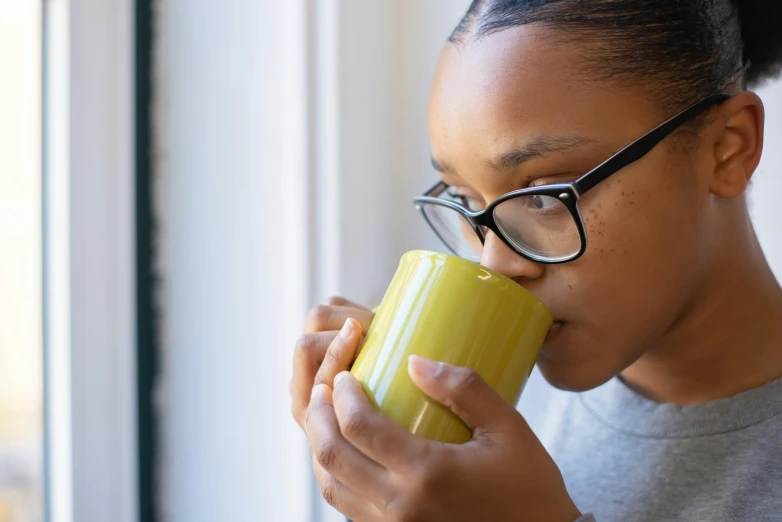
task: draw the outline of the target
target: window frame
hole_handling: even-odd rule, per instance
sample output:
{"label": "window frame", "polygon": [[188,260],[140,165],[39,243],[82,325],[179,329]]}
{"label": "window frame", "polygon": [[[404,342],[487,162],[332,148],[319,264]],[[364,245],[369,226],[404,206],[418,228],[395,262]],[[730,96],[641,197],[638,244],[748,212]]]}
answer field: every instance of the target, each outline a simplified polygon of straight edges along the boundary
{"label": "window frame", "polygon": [[135,296],[134,193],[133,4],[131,0],[79,2],[67,0],[43,0],[43,160],[44,382],[46,518],[49,522],[130,522],[138,520],[137,490]]}

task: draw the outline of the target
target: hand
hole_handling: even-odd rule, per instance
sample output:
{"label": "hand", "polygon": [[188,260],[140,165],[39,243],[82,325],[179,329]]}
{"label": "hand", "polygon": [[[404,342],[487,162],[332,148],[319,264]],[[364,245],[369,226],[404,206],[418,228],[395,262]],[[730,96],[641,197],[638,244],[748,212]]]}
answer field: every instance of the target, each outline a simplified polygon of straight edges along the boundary
{"label": "hand", "polygon": [[[390,521],[420,522],[499,521],[572,522],[581,515],[569,496],[558,468],[519,413],[502,399],[473,371],[412,356],[409,362],[409,373],[416,384],[429,396],[448,407],[473,430],[472,440],[462,445],[437,443],[412,435],[375,409],[369,402],[357,380],[348,372],[338,373],[333,388],[327,383],[316,384],[304,423],[313,457],[313,466],[325,498],[331,505],[356,522]],[[334,359],[351,350],[344,343],[352,343],[354,352],[361,340],[355,335],[334,343]]]}
{"label": "hand", "polygon": [[[332,386],[334,377],[341,371],[349,369],[355,356],[356,348],[361,341],[361,333],[367,331],[374,315],[368,308],[339,297],[332,297],[323,305],[316,306],[309,312],[303,334],[297,342],[294,353],[294,366],[293,377],[290,384],[290,391],[292,398],[292,413],[298,424],[304,429],[303,421],[314,385],[322,383]],[[339,331],[349,317],[355,319],[351,323],[355,328],[354,336],[345,343],[337,342],[329,352],[328,359],[326,355],[329,347],[335,340]]]}

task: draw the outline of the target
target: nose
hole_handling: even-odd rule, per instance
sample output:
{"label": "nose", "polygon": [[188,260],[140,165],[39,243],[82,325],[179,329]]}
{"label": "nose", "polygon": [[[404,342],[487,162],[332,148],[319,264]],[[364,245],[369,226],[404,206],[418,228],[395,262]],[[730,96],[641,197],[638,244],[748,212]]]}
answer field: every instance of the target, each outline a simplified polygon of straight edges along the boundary
{"label": "nose", "polygon": [[481,258],[481,265],[491,269],[514,280],[533,280],[542,277],[545,272],[545,265],[531,261],[518,254],[509,247],[498,237],[493,232],[488,231],[484,243]]}

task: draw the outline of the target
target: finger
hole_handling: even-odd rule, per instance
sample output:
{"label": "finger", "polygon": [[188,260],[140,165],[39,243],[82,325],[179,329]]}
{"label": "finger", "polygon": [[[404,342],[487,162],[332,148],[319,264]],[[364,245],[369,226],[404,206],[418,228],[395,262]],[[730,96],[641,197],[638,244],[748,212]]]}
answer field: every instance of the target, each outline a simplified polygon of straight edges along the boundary
{"label": "finger", "polygon": [[347,441],[369,458],[392,471],[403,471],[421,465],[421,461],[431,450],[431,444],[424,439],[413,435],[376,409],[369,401],[358,380],[348,372],[342,372],[336,376],[333,397],[333,405],[341,432]]}
{"label": "finger", "polygon": [[522,416],[507,403],[473,370],[433,361],[416,355],[410,355],[408,363],[408,371],[415,384],[427,395],[451,409],[473,432],[473,439],[490,434],[501,434],[506,433],[517,425]]}
{"label": "finger", "polygon": [[305,421],[306,431],[312,455],[323,469],[362,498],[374,503],[382,500],[389,483],[387,470],[360,452],[343,437],[334,410],[330,388],[324,385],[314,387],[312,398]]}
{"label": "finger", "polygon": [[376,520],[380,519],[378,510],[373,504],[363,499],[331,475],[319,464],[313,456],[312,461],[313,469],[321,489],[321,493],[325,501],[344,515],[353,521]]}
{"label": "finger", "polygon": [[368,307],[342,297],[337,296],[333,296],[326,300],[326,304],[330,306],[341,306],[363,310],[370,311]]}
{"label": "finger", "polygon": [[294,350],[293,377],[290,383],[290,392],[292,399],[292,413],[298,424],[303,428],[303,416],[309,403],[316,374],[325,356],[328,347],[339,332],[335,331],[310,333],[303,335],[297,342]]}
{"label": "finger", "polygon": [[360,326],[357,321],[351,319],[347,319],[339,333],[332,342],[327,350],[322,363],[317,372],[314,379],[314,385],[325,384],[332,388],[334,378],[340,371],[349,370],[356,355],[362,339]]}
{"label": "finger", "polygon": [[311,333],[320,331],[339,330],[348,318],[353,318],[357,320],[360,325],[362,331],[367,331],[374,317],[372,312],[364,308],[358,308],[347,306],[318,305],[309,312],[305,326],[304,333]]}

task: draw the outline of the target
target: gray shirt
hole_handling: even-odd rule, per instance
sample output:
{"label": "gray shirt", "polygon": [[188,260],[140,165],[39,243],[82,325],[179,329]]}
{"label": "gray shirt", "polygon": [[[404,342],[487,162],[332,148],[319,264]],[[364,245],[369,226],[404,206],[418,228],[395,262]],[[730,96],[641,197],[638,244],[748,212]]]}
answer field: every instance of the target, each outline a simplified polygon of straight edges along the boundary
{"label": "gray shirt", "polygon": [[[630,390],[620,379],[614,379],[602,386],[584,393],[570,393],[557,390],[548,384],[536,370],[527,384],[518,407],[562,471],[568,491],[579,508],[594,515],[598,522],[704,521],[713,522],[747,522],[782,521],[782,379],[738,395],[704,404],[683,407],[649,401]],[[577,522],[594,520],[588,514]]]}

